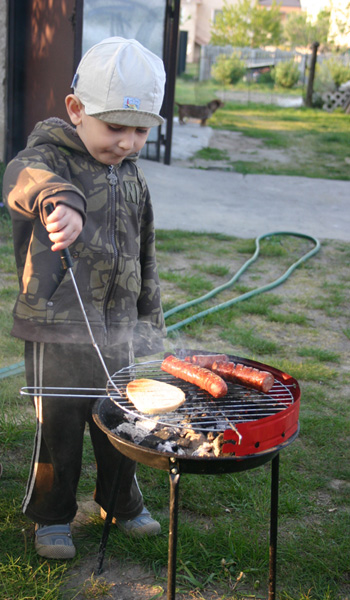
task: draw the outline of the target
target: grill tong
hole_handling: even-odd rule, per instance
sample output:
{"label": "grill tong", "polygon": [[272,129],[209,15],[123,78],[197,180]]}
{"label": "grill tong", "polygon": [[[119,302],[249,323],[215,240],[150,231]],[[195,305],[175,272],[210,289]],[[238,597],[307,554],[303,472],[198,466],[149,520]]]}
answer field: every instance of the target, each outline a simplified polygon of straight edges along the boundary
{"label": "grill tong", "polygon": [[[73,270],[73,263],[69,249],[66,248],[60,251],[60,256],[64,269],[69,272],[81,310],[85,321],[92,344],[96,351],[102,366],[106,374],[107,378],[109,382],[120,396],[122,394],[111,377],[108,370],[100,350],[95,340],[87,315],[77,284]],[[54,211],[55,207],[50,203],[45,207],[48,215]]]}

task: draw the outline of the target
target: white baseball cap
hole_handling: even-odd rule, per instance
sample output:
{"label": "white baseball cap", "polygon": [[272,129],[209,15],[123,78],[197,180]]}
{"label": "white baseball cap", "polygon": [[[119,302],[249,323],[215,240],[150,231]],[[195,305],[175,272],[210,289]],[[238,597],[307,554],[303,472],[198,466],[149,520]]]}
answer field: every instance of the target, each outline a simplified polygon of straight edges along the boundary
{"label": "white baseball cap", "polygon": [[89,49],[79,63],[72,85],[75,94],[84,105],[85,113],[107,122],[135,127],[150,127],[160,125],[165,121],[159,114],[164,96],[165,72],[162,60],[135,40],[118,37],[110,37],[100,42]]}

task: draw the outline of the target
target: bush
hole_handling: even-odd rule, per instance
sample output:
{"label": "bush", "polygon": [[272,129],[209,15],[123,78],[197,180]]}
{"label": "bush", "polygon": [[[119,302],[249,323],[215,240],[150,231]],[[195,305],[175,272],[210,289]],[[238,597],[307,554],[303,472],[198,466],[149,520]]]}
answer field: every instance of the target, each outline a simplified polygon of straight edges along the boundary
{"label": "bush", "polygon": [[238,82],[243,76],[246,70],[245,63],[241,60],[237,54],[233,53],[230,57],[225,55],[219,55],[216,62],[212,68],[212,75],[217,82],[225,85],[234,84]]}
{"label": "bush", "polygon": [[344,83],[350,80],[350,68],[335,58],[332,58],[327,61],[325,61],[326,65],[329,69],[331,75],[335,85],[337,89]]}
{"label": "bush", "polygon": [[214,79],[219,83],[223,85],[230,85],[230,62],[229,58],[225,55],[219,55],[214,65],[212,66],[211,73]]}
{"label": "bush", "polygon": [[320,95],[330,92],[331,93],[335,91],[336,87],[335,83],[332,76],[331,72],[327,63],[329,61],[324,61],[316,64],[316,70],[314,84],[314,88],[313,86],[314,91]]}
{"label": "bush", "polygon": [[274,77],[273,73],[269,68],[269,70],[259,73],[257,79],[257,83],[268,85],[273,84],[274,82]]}
{"label": "bush", "polygon": [[277,64],[274,70],[274,77],[276,84],[281,86],[285,88],[291,88],[298,83],[300,75],[299,69],[297,64],[292,60],[288,61],[282,61]]}
{"label": "bush", "polygon": [[312,98],[312,107],[314,108],[323,109],[324,103],[323,97],[322,94],[318,93],[317,91],[313,91]]}

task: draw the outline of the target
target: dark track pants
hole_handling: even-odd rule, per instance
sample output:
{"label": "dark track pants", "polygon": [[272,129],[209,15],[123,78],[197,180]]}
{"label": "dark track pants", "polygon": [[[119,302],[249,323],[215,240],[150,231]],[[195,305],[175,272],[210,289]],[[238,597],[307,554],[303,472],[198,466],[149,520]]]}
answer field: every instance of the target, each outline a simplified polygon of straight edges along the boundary
{"label": "dark track pants", "polygon": [[[95,501],[107,511],[108,506],[110,490],[117,469],[123,468],[124,476],[119,490],[115,516],[129,519],[137,516],[143,508],[143,499],[135,477],[136,463],[120,454],[109,441],[105,433],[99,429],[92,419],[92,409],[95,399],[82,398],[78,399],[68,395],[49,397],[40,394],[40,387],[67,387],[66,395],[71,388],[101,388],[100,392],[96,391],[96,396],[105,394],[107,378],[93,345],[54,344],[25,342],[25,360],[27,385],[38,389],[34,399],[37,421],[37,426],[31,467],[25,497],[23,501],[23,512],[34,521],[41,524],[52,524],[67,523],[73,520],[77,510],[76,495],[82,464],[83,440],[87,422],[96,460],[97,470],[96,488],[94,495]],[[118,346],[116,354],[113,358],[104,356],[105,363],[110,374],[129,364],[132,359],[132,354],[128,345]]]}

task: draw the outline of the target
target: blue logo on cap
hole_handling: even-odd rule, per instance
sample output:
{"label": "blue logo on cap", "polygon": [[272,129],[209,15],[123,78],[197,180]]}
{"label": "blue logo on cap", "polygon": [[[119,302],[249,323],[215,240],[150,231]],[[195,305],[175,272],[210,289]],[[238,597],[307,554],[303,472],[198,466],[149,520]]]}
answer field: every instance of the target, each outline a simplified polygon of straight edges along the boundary
{"label": "blue logo on cap", "polygon": [[123,106],[123,108],[135,110],[138,110],[140,107],[140,99],[138,98],[128,97],[124,97]]}
{"label": "blue logo on cap", "polygon": [[71,88],[75,88],[77,84],[79,76],[79,75],[77,72],[74,76],[71,86]]}

